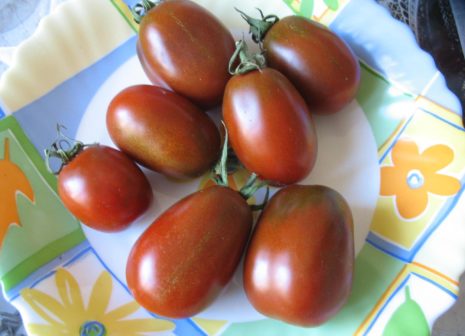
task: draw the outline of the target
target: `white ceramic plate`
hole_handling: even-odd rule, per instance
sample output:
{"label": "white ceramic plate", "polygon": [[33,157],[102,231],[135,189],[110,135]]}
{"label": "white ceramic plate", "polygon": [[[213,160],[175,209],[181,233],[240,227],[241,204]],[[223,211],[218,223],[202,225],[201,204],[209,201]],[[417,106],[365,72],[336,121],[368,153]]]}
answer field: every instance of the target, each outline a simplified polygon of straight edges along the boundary
{"label": "white ceramic plate", "polygon": [[[354,215],[356,252],[360,251],[368,233],[379,192],[379,173],[377,151],[371,128],[360,106],[354,101],[341,113],[328,117],[316,117],[318,140],[318,155],[315,168],[301,184],[321,184],[330,186],[337,190],[348,200]],[[107,234],[84,227],[85,233],[94,248],[119,279],[125,282],[125,266],[131,247],[137,239],[159,214],[178,200],[198,189],[202,178],[183,183],[171,182],[162,176],[144,169],[151,183],[156,200],[150,210],[128,229],[123,232]],[[111,99],[121,90],[130,85],[149,83],[136,56],[115,71],[100,88],[87,108],[78,130],[77,137],[85,143],[97,142],[114,146],[105,127],[105,113]],[[240,321],[261,318],[248,301],[242,288],[241,266],[239,267],[233,281],[222,295],[206,310],[200,316],[213,319],[226,319],[232,321]],[[217,120],[220,115],[220,111],[214,110],[209,114]]]}
{"label": "white ceramic plate", "polygon": [[[379,174],[376,144],[369,124],[359,105],[354,101],[345,111],[327,118],[321,117],[316,118],[319,150],[316,166],[308,178],[300,183],[305,184],[321,184],[331,186],[340,192],[348,201],[353,212],[355,224],[356,252],[360,250],[368,233],[371,220],[379,192]],[[156,201],[148,213],[141,218],[130,229],[118,234],[106,234],[85,227],[86,236],[105,262],[121,280],[125,282],[125,264],[132,246],[136,240],[158,215],[179,199],[198,189],[200,180],[180,184],[171,182],[159,175],[145,170],[150,179]],[[96,141],[113,146],[105,127],[105,112],[111,99],[121,90],[130,85],[149,83],[135,55],[131,60],[119,68],[101,87],[88,107],[80,124],[77,137],[85,142]],[[264,318],[249,304],[242,287],[242,274],[240,266],[226,291],[205,311],[198,316],[214,319],[226,319],[230,321],[242,321]],[[233,8],[238,7],[250,13],[255,12],[255,8],[260,8],[266,13],[275,12],[281,17],[294,13],[280,0],[270,1],[255,0],[251,1],[217,2],[213,6],[211,1],[196,1],[210,10],[225,23],[238,39],[247,31],[247,26]],[[221,112],[216,110],[209,114],[217,119]]]}

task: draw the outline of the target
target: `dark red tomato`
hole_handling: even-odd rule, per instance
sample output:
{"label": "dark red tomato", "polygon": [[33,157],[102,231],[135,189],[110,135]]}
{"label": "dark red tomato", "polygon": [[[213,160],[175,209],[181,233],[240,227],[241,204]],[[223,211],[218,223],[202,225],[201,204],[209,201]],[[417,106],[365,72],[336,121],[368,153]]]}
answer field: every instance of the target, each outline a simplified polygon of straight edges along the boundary
{"label": "dark red tomato", "polygon": [[237,192],[226,187],[214,186],[199,191],[184,198],[163,213],[141,236],[133,247],[128,260],[126,271],[127,283],[135,299],[145,308],[161,316],[172,318],[184,318],[197,314],[211,303],[230,280],[241,258],[252,224],[252,212],[243,197]]}
{"label": "dark red tomato", "polygon": [[316,160],[317,148],[317,140],[313,120],[305,102],[296,89],[287,78],[277,71],[270,68],[266,68],[259,71],[255,70],[241,75],[236,75],[227,83],[223,103],[223,113],[224,121],[228,130],[230,142],[239,159],[247,169],[259,175],[262,179],[270,181],[275,184],[291,184],[299,181],[306,177],[312,169]]}
{"label": "dark red tomato", "polygon": [[64,204],[82,223],[96,230],[108,232],[120,231],[124,229],[143,213],[149,206],[153,196],[151,187],[146,177],[137,165],[123,153],[110,147],[99,145],[92,145],[84,149],[65,166],[58,175],[58,193]]}
{"label": "dark red tomato", "polygon": [[260,312],[270,317],[301,326],[315,326],[323,323],[336,314],[345,303],[351,291],[354,261],[353,225],[351,212],[348,205],[342,196],[330,188],[321,186],[307,186],[293,185],[280,190],[271,199],[261,216],[254,232],[246,254],[244,269],[244,286],[246,294],[253,306]]}
{"label": "dark red tomato", "polygon": [[312,112],[323,114],[336,113],[353,100],[358,90],[360,78],[360,68],[357,59],[346,43],[334,33],[320,24],[299,16],[288,16],[275,23],[266,33],[263,43],[269,66],[278,70],[291,80],[300,91]]}
{"label": "dark red tomato", "polygon": [[173,90],[195,102],[201,106],[210,107],[220,103],[226,83],[230,76],[228,72],[228,62],[235,49],[234,39],[231,34],[219,20],[204,8],[189,0],[165,0],[149,11],[143,19],[140,26],[138,45],[138,54],[145,71],[150,79],[156,84],[161,79]]}
{"label": "dark red tomato", "polygon": [[112,139],[119,148],[141,164],[153,170],[174,178],[182,178],[197,177],[209,169],[216,161],[220,152],[220,134],[214,122],[203,112],[185,98],[173,92],[157,87],[149,85],[136,85],[123,90],[112,100],[109,106],[106,117],[107,128]]}

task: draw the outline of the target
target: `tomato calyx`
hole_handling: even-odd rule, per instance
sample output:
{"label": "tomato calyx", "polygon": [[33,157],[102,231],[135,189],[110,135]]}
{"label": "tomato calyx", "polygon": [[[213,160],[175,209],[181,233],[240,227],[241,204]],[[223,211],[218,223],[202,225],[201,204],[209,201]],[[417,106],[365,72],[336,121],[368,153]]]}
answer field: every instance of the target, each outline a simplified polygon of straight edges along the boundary
{"label": "tomato calyx", "polygon": [[[235,154],[228,144],[228,132],[223,123],[225,131],[224,141],[220,159],[211,171],[211,179],[218,185],[225,187],[229,187],[228,176],[230,174],[237,170],[240,164]],[[250,205],[252,211],[261,210],[265,207],[269,197],[269,187],[267,181],[261,180],[257,174],[251,172],[251,174],[246,182],[239,191],[239,194],[246,200],[247,200],[254,195],[256,191],[266,186],[267,189],[263,203],[258,205]]]}
{"label": "tomato calyx", "polygon": [[211,174],[211,179],[218,185],[227,187],[229,186],[228,179],[228,166],[227,168],[229,150],[228,143],[228,133],[226,127],[224,127],[225,131],[225,136],[220,159],[213,168]]}
{"label": "tomato calyx", "polygon": [[231,75],[241,75],[249,72],[255,70],[260,70],[266,67],[266,60],[263,51],[253,54],[248,51],[248,47],[244,39],[240,39],[242,40],[236,41],[236,48],[229,62],[228,70]]}
{"label": "tomato calyx", "polygon": [[243,187],[241,188],[239,192],[244,199],[246,200],[253,196],[256,191],[266,186],[266,191],[265,195],[264,200],[261,204],[250,205],[252,211],[258,211],[264,209],[268,201],[270,189],[267,182],[260,179],[256,173],[252,173],[247,181]]}
{"label": "tomato calyx", "polygon": [[135,4],[131,10],[131,12],[133,16],[134,21],[139,25],[143,18],[147,13],[148,11],[155,7],[162,2],[164,1],[162,0],[141,0],[141,1]]}
{"label": "tomato calyx", "polygon": [[[70,138],[63,133],[62,130],[67,128],[63,125],[57,124],[57,136],[55,140],[50,147],[44,150],[45,160],[47,170],[55,175],[58,175],[66,164],[67,164],[88,145],[87,145],[80,141]],[[50,163],[51,158],[58,158],[60,161],[60,167],[56,170],[52,170]]]}
{"label": "tomato calyx", "polygon": [[238,170],[242,166],[233,150],[229,145],[228,140],[228,132],[223,122],[224,133],[225,131],[224,141],[220,158],[216,164],[213,168],[211,172],[211,179],[218,185],[222,186],[229,187],[228,175],[232,174]]}
{"label": "tomato calyx", "polygon": [[249,32],[254,42],[259,44],[261,50],[262,48],[262,43],[266,34],[271,27],[279,21],[278,16],[272,14],[270,15],[264,16],[263,12],[258,8],[256,9],[260,12],[261,19],[253,18],[236,8],[237,13],[238,11],[242,17],[249,25]]}

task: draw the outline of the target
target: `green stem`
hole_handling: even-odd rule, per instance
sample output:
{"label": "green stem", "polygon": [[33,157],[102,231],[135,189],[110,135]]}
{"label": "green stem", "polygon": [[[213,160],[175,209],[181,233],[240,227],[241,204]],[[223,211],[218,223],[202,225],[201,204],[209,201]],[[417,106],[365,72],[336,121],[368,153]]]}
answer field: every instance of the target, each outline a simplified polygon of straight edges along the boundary
{"label": "green stem", "polygon": [[227,169],[228,147],[228,133],[224,122],[223,125],[225,132],[224,142],[220,159],[217,163],[213,169],[211,179],[218,185],[228,187],[229,183],[228,184]]}
{"label": "green stem", "polygon": [[[45,149],[44,153],[45,155],[45,161],[48,171],[56,175],[60,173],[63,167],[67,164],[80,152],[87,146],[83,143],[79,141],[72,139],[68,137],[62,133],[62,129],[67,129],[62,125],[57,124],[57,136],[55,140],[49,148]],[[51,168],[50,163],[50,158],[57,158],[61,161],[59,169],[55,171]]]}
{"label": "green stem", "polygon": [[[234,152],[228,147],[228,132],[224,122],[223,125],[225,132],[225,136],[221,156],[219,160],[212,170],[211,175],[211,179],[218,185],[226,187],[229,187],[228,177],[228,173],[237,169],[240,164]],[[240,195],[246,200],[253,196],[257,190],[267,185],[267,191],[264,204],[251,206],[253,211],[262,209],[268,200],[269,190],[267,182],[260,179],[256,173],[252,173],[244,185],[239,191]],[[232,159],[233,163],[231,166],[231,159]]]}
{"label": "green stem", "polygon": [[252,54],[248,52],[248,47],[244,39],[242,39],[236,42],[236,48],[229,62],[228,70],[231,75],[240,75],[255,70],[260,70],[266,67],[266,60],[262,52],[256,54]]}
{"label": "green stem", "polygon": [[242,17],[249,25],[249,31],[252,36],[253,41],[259,44],[262,50],[262,43],[264,39],[266,34],[271,27],[279,21],[279,18],[275,15],[270,15],[264,16],[262,11],[257,8],[260,14],[261,19],[253,18],[236,8],[235,9],[239,12]]}
{"label": "green stem", "polygon": [[229,175],[234,173],[243,167],[232,147],[229,146],[228,149],[227,160],[227,164],[226,166],[227,170],[227,174]]}
{"label": "green stem", "polygon": [[243,198],[247,200],[248,199],[259,189],[265,186],[267,186],[267,182],[260,179],[256,173],[252,173],[246,183],[240,190],[239,192]]}
{"label": "green stem", "polygon": [[265,195],[264,200],[261,204],[256,205],[252,205],[250,206],[252,211],[259,211],[263,210],[266,206],[268,202],[269,198],[270,190],[269,186],[267,184],[266,189],[267,187]]}
{"label": "green stem", "polygon": [[141,24],[140,23],[145,15],[146,15],[148,11],[155,7],[162,2],[164,1],[162,0],[141,0],[141,1],[135,4],[131,10],[134,20],[137,24]]}

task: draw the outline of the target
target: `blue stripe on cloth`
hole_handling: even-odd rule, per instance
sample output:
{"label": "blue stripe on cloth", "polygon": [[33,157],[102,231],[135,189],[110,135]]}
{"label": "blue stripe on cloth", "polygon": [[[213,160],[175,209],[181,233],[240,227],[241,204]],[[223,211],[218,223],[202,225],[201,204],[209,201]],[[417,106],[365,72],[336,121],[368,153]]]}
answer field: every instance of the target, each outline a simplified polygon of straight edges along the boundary
{"label": "blue stripe on cloth", "polygon": [[59,257],[46,264],[40,268],[36,271],[32,273],[17,285],[4,294],[8,301],[13,301],[19,297],[20,291],[24,288],[34,288],[36,285],[54,274],[56,269],[63,264],[63,261],[67,261],[68,264],[72,260],[80,259],[83,255],[87,254],[90,250],[90,246],[87,240],[67,251]]}
{"label": "blue stripe on cloth", "polygon": [[136,43],[137,37],[134,35],[129,39],[117,48],[92,65],[67,80],[48,93],[26,106],[13,113],[15,117],[30,140],[43,156],[43,149],[48,148],[56,136],[56,126],[58,123],[67,127],[66,135],[72,137],[75,135],[88,105],[100,87],[116,69],[136,54]]}

